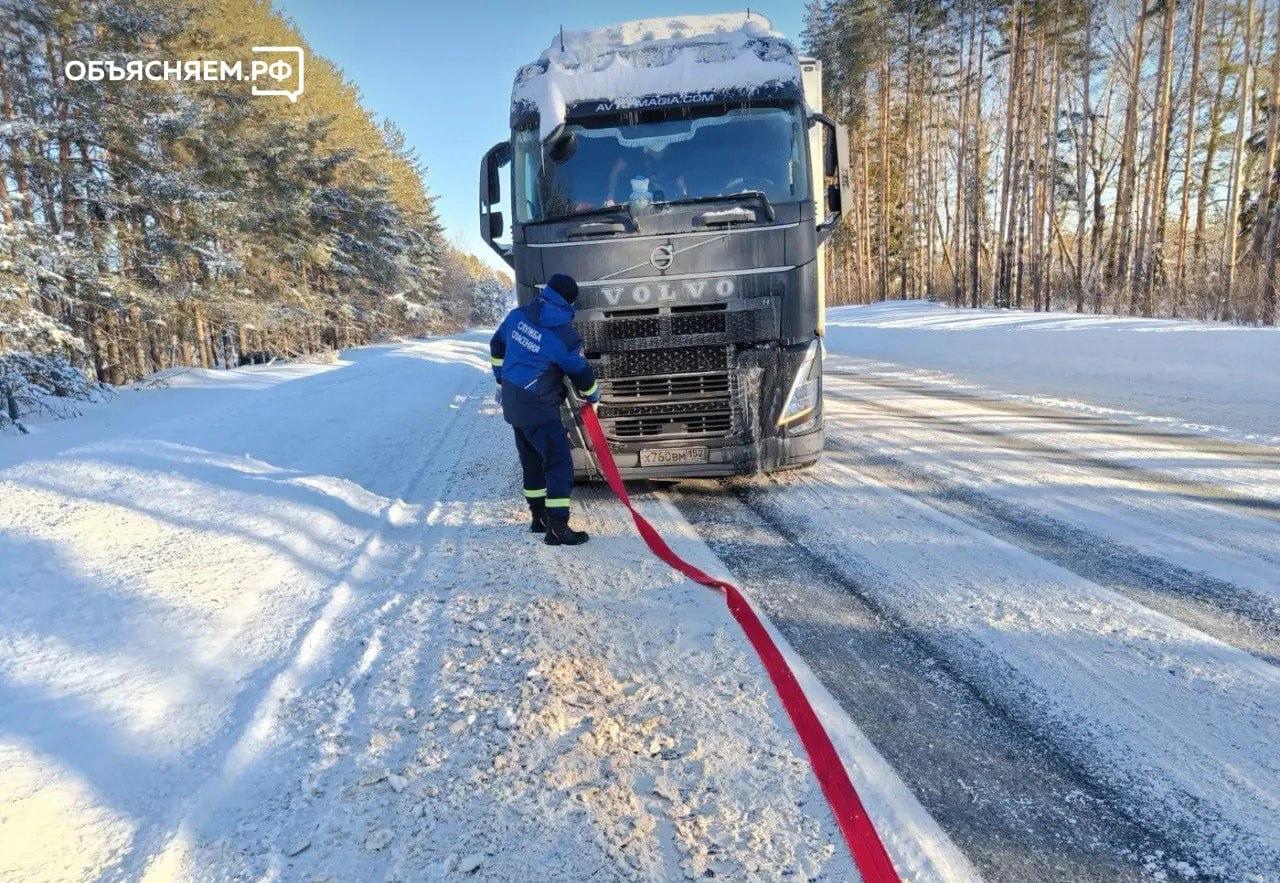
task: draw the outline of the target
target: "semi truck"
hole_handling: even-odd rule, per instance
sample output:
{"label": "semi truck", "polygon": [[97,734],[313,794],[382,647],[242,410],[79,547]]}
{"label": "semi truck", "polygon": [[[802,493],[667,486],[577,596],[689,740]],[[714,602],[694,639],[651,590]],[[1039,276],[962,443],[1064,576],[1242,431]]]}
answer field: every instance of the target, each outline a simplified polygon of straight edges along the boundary
{"label": "semi truck", "polygon": [[[575,324],[601,386],[597,413],[621,473],[628,478],[665,479],[767,472],[813,464],[823,452],[822,345],[825,299],[824,246],[849,202],[845,131],[822,112],[820,63],[804,57],[760,15],[750,13],[642,20],[593,31],[560,32],[539,59],[518,70],[512,92],[509,135],[484,154],[479,175],[481,237],[514,269],[518,301],[525,305],[557,271],[575,277],[580,287]],[[577,478],[591,477],[593,463],[578,434],[573,456]],[[510,224],[503,211],[503,182],[509,195]]]}

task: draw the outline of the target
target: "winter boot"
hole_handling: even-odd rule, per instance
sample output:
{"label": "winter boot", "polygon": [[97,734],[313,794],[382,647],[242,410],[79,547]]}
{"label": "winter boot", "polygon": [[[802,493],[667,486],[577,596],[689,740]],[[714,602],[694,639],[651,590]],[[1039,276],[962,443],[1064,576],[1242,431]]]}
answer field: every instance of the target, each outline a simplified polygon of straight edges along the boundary
{"label": "winter boot", "polygon": [[541,498],[529,498],[528,503],[531,516],[530,533],[545,533],[546,529],[545,518],[545,501]]}
{"label": "winter boot", "polygon": [[544,541],[547,545],[579,545],[588,541],[589,537],[588,532],[575,530],[568,525],[568,515],[549,515],[545,518],[546,534]]}

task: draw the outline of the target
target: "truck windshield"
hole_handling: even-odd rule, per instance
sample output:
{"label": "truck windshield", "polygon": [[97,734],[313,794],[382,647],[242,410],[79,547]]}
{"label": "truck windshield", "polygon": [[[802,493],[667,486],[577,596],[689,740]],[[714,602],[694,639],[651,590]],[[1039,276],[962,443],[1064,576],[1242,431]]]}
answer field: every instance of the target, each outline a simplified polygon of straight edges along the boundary
{"label": "truck windshield", "polygon": [[[655,204],[751,192],[763,193],[771,203],[798,201],[808,196],[805,123],[799,108],[760,107],[710,110],[700,115],[628,123],[617,119],[571,121],[552,155],[545,157],[535,129],[515,132],[514,185],[516,218],[524,223],[561,219],[613,205],[648,200]],[[667,112],[687,115],[687,109]]]}

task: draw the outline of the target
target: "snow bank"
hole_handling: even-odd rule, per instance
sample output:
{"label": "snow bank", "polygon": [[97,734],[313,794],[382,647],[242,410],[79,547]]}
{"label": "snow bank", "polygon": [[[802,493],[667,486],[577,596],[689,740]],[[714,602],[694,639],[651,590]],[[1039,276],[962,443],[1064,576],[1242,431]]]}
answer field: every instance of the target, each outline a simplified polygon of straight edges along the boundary
{"label": "snow bank", "polygon": [[201,781],[218,768],[269,678],[325,613],[351,603],[350,574],[369,559],[361,546],[393,512],[393,505],[421,462],[405,450],[428,450],[439,429],[421,414],[448,410],[451,393],[469,391],[483,375],[439,343],[362,350],[340,365],[185,372],[167,388],[125,391],[76,420],[46,422],[37,436],[0,436],[0,704],[0,880],[135,878],[145,856]]}
{"label": "snow bank", "polygon": [[75,403],[100,401],[108,395],[108,390],[90,379],[85,373],[76,368],[63,355],[37,355],[30,352],[17,351],[0,354],[0,431],[10,427],[24,433],[29,432],[23,418],[28,415],[59,418],[79,415]]}
{"label": "snow bank", "polygon": [[590,100],[610,101],[621,107],[635,107],[646,97],[678,95],[704,90],[752,92],[774,84],[800,86],[800,70],[795,49],[764,17],[753,13],[724,14],[646,19],[626,22],[600,29],[567,31],[556,36],[537,61],[518,71],[512,93],[512,104],[531,103],[538,108],[543,138],[564,121],[569,104]]}
{"label": "snow bank", "polygon": [[926,301],[892,301],[881,304],[838,308],[828,312],[826,345],[831,352],[944,374],[920,379],[953,384],[957,377],[1001,390],[1006,396],[1032,398],[1046,404],[1179,429],[1268,444],[1280,444],[1280,330],[1184,321],[1056,313],[958,309]]}

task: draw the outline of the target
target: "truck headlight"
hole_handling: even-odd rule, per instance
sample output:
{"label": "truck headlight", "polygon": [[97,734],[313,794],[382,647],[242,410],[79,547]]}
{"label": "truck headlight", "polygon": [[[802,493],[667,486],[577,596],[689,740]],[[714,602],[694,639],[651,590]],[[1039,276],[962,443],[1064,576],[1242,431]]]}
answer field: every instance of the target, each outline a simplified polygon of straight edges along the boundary
{"label": "truck headlight", "polygon": [[821,373],[819,340],[815,339],[809,344],[802,361],[794,376],[777,423],[777,427],[783,427],[810,415],[818,406]]}

